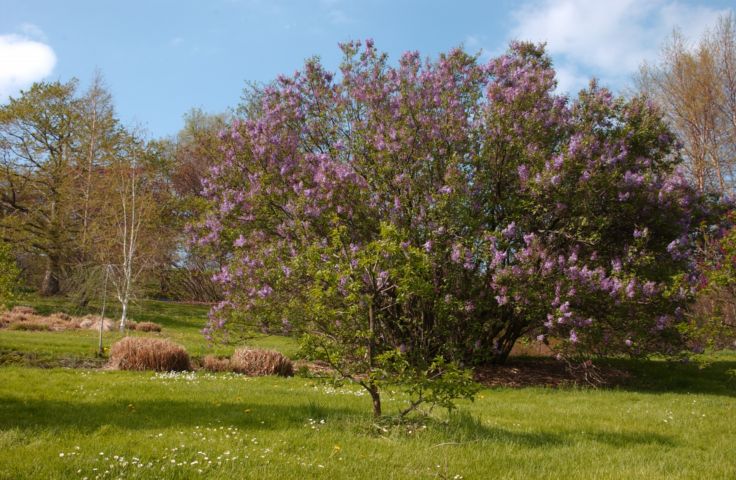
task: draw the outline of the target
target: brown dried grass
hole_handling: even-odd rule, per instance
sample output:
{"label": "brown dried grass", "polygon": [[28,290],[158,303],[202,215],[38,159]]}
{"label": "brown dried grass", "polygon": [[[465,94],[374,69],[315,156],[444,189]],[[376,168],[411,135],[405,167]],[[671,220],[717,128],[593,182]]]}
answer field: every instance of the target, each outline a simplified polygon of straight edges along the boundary
{"label": "brown dried grass", "polygon": [[[5,328],[16,330],[43,331],[43,330],[58,331],[80,329],[99,330],[101,321],[103,331],[115,331],[118,323],[108,318],[103,319],[97,315],[87,315],[83,317],[75,317],[62,312],[58,312],[45,316],[38,314],[32,307],[24,306],[17,306],[9,311],[0,311],[0,329]],[[161,326],[153,322],[136,322],[132,320],[126,320],[126,329],[147,332],[161,332]]]}
{"label": "brown dried grass", "polygon": [[49,315],[48,318],[58,321],[70,322],[75,318],[63,312],[56,312]]}
{"label": "brown dried grass", "polygon": [[11,310],[11,312],[16,314],[35,315],[37,313],[33,307],[27,306],[16,306]]}
{"label": "brown dried grass", "polygon": [[127,337],[112,345],[110,352],[110,366],[115,369],[124,370],[184,371],[192,368],[189,356],[185,349],[181,346],[168,340],[144,337]]}
{"label": "brown dried grass", "polygon": [[159,324],[152,322],[144,321],[146,322],[138,322],[135,326],[135,331],[150,332],[161,332],[162,328]]}
{"label": "brown dried grass", "polygon": [[290,359],[278,352],[272,350],[258,349],[246,347],[235,350],[230,360],[231,370],[238,373],[243,373],[250,376],[279,375],[280,376],[292,376],[294,372],[293,364]]}
{"label": "brown dried grass", "polygon": [[231,363],[229,358],[225,357],[220,357],[213,355],[206,355],[202,361],[202,368],[208,371],[215,372],[226,372],[231,371]]}
{"label": "brown dried grass", "polygon": [[53,314],[47,317],[36,314],[32,308],[20,306],[0,314],[0,328],[6,328],[14,330],[41,331],[60,331],[79,328],[71,317],[65,314]]}
{"label": "brown dried grass", "polygon": [[92,315],[88,315],[81,318],[76,319],[79,328],[84,329],[95,330],[99,330],[100,326],[100,321],[103,321],[102,329],[107,332],[116,330],[117,326],[115,321],[107,318],[102,319],[100,316]]}

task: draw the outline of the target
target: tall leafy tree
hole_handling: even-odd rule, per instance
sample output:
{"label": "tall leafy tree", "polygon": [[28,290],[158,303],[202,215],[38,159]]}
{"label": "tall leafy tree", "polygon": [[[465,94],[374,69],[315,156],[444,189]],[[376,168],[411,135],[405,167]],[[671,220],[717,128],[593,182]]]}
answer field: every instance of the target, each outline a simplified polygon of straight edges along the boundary
{"label": "tall leafy tree", "polygon": [[0,203],[2,210],[2,225],[6,240],[41,256],[45,262],[45,273],[41,289],[42,294],[51,295],[59,292],[64,260],[75,247],[79,224],[76,214],[77,202],[75,191],[76,173],[75,162],[80,153],[80,138],[76,127],[80,120],[80,100],[75,96],[76,81],[65,83],[37,83],[17,98],[11,98],[9,103],[0,107]]}

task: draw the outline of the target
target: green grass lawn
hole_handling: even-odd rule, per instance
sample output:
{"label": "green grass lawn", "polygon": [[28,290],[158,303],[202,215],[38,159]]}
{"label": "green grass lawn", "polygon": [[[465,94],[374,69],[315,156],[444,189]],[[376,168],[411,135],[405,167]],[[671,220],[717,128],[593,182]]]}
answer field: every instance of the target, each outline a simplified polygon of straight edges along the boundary
{"label": "green grass lawn", "polygon": [[[117,372],[93,370],[14,368],[0,368],[0,478],[352,478],[609,478],[613,479],[736,478],[736,400],[733,395],[612,391],[581,389],[500,389],[483,391],[475,403],[461,405],[461,413],[448,419],[441,414],[408,427],[381,430],[373,427],[368,399],[357,388],[337,388],[301,377],[249,379],[225,374],[179,374],[174,379],[148,372]],[[400,395],[386,401],[386,408],[396,410]]]}
{"label": "green grass lawn", "polygon": [[[84,369],[5,366],[0,368],[0,479],[224,478],[315,478],[378,479],[389,478],[492,479],[567,478],[591,479],[736,479],[736,376],[736,353],[708,354],[709,365],[618,360],[612,363],[633,373],[629,383],[615,389],[560,388],[484,389],[473,403],[461,402],[457,413],[449,417],[442,411],[401,426],[376,425],[370,415],[370,402],[360,389],[349,386],[338,387],[310,378],[248,378],[231,374],[187,373],[177,375]],[[24,332],[0,330],[0,350],[56,358],[92,358],[96,346],[94,332]],[[165,326],[161,335],[176,339],[195,354],[208,348],[199,333],[207,308],[146,301],[132,318],[155,321]],[[406,398],[399,392],[386,392],[384,399],[386,413],[395,413]],[[258,342],[294,353],[294,342],[280,337],[262,337]],[[67,302],[47,301],[36,308],[59,311]],[[118,337],[109,333],[108,342]]]}

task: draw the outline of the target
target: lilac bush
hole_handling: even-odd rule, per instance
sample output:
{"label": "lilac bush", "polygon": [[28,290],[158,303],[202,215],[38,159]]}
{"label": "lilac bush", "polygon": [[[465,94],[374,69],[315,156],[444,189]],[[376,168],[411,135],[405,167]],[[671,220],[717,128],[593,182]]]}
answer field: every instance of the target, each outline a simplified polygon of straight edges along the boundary
{"label": "lilac bush", "polygon": [[377,401],[379,383],[400,371],[442,381],[444,371],[458,374],[457,365],[504,360],[520,336],[554,342],[562,352],[602,354],[674,353],[681,348],[682,309],[689,297],[695,270],[688,257],[703,210],[677,166],[675,141],[656,108],[641,98],[621,99],[593,83],[573,100],[555,93],[555,73],[542,46],[514,42],[507,53],[486,64],[458,49],[431,61],[409,51],[394,65],[368,41],[342,44],[345,59],[337,76],[313,59],[292,76],[282,76],[262,93],[257,117],[237,122],[221,134],[222,161],[213,168],[203,190],[213,206],[197,230],[196,242],[231,251],[227,264],[216,276],[227,299],[212,309],[207,335],[249,326],[305,333],[305,348],[366,387]]}

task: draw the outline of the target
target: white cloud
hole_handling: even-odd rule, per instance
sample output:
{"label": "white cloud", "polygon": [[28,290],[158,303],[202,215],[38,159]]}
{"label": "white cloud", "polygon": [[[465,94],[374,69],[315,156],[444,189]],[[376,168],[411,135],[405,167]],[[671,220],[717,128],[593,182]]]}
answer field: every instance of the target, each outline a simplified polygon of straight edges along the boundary
{"label": "white cloud", "polygon": [[10,34],[0,36],[0,102],[4,102],[9,95],[16,94],[20,89],[28,87],[34,82],[42,79],[51,73],[56,63],[56,55],[50,46],[39,41],[33,40],[26,36]]}
{"label": "white cloud", "polygon": [[21,33],[28,37],[42,41],[46,41],[47,39],[45,34],[41,28],[34,24],[25,22],[21,24],[18,29]]}
{"label": "white cloud", "polygon": [[719,15],[728,12],[701,5],[687,4],[672,0],[615,0],[599,1],[577,0],[536,0],[524,4],[512,14],[516,24],[511,37],[521,40],[546,41],[548,50],[555,60],[556,66],[560,74],[560,90],[572,90],[585,86],[589,75],[597,76],[606,84],[616,86],[627,80],[638,68],[643,61],[655,59],[664,40],[675,28],[679,28],[689,38],[697,38],[708,28],[714,25]]}

